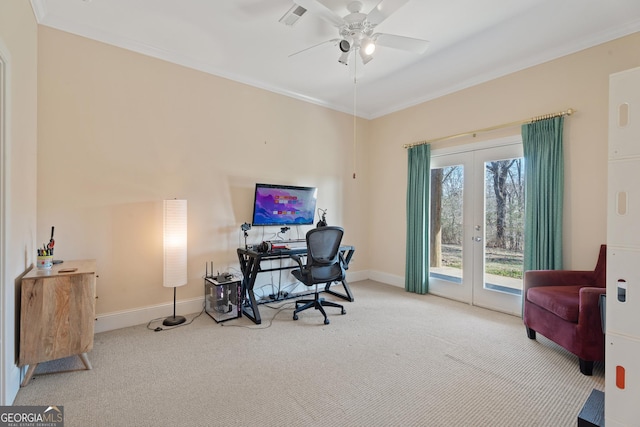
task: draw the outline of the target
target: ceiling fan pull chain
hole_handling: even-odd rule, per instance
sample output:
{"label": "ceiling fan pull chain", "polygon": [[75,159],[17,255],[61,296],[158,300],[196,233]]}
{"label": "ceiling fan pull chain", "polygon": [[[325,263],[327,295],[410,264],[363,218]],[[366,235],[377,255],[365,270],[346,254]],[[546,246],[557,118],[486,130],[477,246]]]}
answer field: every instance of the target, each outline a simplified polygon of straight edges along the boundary
{"label": "ceiling fan pull chain", "polygon": [[[356,161],[357,133],[356,129],[357,121],[356,111],[357,99],[357,72],[354,72],[354,87],[353,106],[354,110],[353,117],[353,179],[356,179]],[[354,60],[354,70],[357,71],[357,62],[358,61]]]}

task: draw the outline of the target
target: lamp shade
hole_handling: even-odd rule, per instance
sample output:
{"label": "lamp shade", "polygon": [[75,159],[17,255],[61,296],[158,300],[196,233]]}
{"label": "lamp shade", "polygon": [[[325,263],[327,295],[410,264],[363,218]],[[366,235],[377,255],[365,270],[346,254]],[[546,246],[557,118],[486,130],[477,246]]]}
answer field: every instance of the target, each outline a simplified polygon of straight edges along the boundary
{"label": "lamp shade", "polygon": [[164,264],[163,283],[164,287],[177,287],[187,284],[187,200],[164,200],[163,205],[163,226]]}

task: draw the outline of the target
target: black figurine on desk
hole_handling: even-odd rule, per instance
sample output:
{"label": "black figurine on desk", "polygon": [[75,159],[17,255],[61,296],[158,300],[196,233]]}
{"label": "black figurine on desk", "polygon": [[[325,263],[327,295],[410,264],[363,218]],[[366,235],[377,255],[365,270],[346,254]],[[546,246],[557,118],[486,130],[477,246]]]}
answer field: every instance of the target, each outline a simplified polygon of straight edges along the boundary
{"label": "black figurine on desk", "polygon": [[319,213],[321,211],[322,213],[321,218],[318,222],[316,226],[318,227],[316,228],[324,227],[328,225],[326,221],[326,209],[323,210],[323,209],[318,208]]}

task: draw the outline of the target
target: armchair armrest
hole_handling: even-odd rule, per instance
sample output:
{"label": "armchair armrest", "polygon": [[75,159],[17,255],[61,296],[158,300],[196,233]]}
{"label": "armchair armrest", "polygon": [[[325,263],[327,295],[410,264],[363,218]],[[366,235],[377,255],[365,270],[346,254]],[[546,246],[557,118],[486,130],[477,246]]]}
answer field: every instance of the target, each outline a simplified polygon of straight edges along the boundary
{"label": "armchair armrest", "polygon": [[531,270],[525,272],[523,284],[525,293],[530,288],[541,286],[560,286],[583,285],[587,286],[595,284],[596,277],[593,271],[561,270]]}
{"label": "armchair armrest", "polygon": [[588,330],[597,330],[602,331],[602,327],[600,307],[600,295],[606,293],[606,288],[596,287],[587,287],[580,289],[579,298],[579,312],[578,323],[581,327],[588,328]]}

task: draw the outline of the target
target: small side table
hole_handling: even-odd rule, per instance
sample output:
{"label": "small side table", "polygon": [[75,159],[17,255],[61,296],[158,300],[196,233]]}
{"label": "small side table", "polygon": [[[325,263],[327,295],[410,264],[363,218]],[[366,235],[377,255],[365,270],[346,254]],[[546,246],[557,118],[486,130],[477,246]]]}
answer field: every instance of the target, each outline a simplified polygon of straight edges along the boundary
{"label": "small side table", "polygon": [[233,277],[232,278],[216,276],[218,277],[205,277],[204,282],[205,312],[218,323],[229,320],[241,317],[241,281]]}
{"label": "small side table", "polygon": [[78,260],[55,265],[50,269],[42,269],[34,268],[23,277],[21,285],[20,344],[18,367],[29,365],[21,386],[27,386],[39,363],[77,355],[79,356],[87,370],[93,369],[86,354],[92,350],[94,340],[96,269],[96,260]]}

